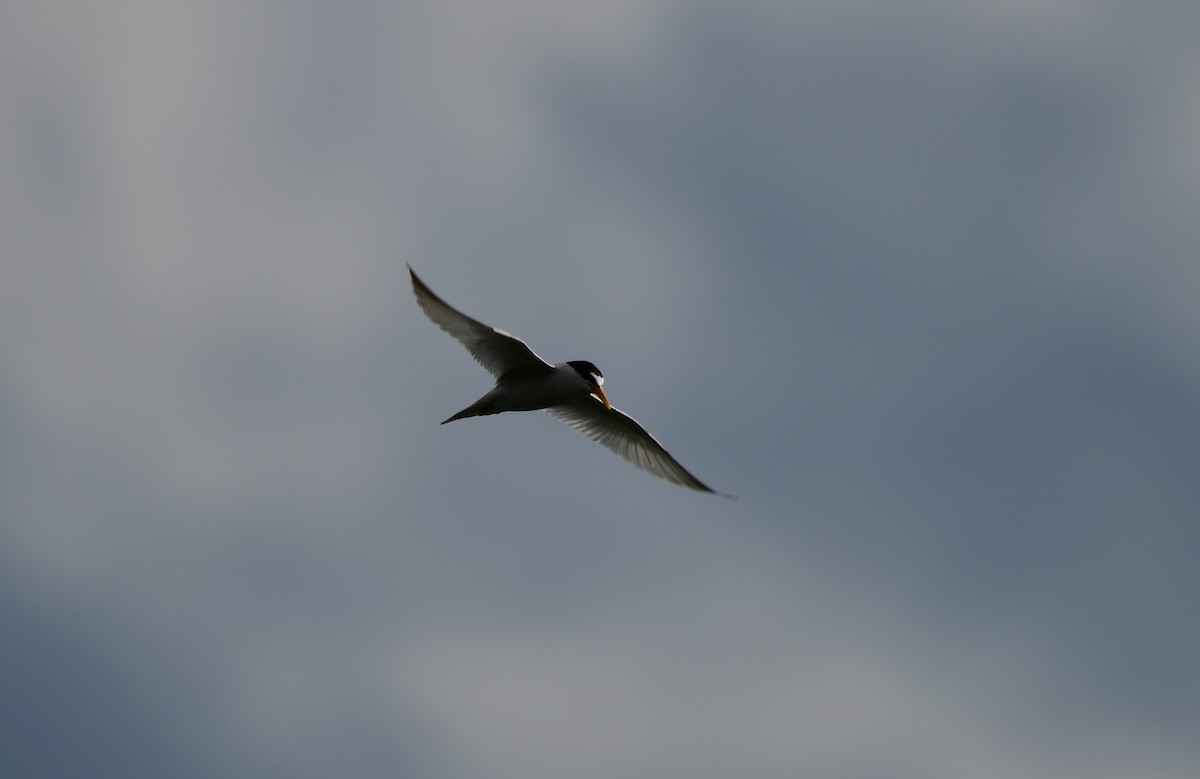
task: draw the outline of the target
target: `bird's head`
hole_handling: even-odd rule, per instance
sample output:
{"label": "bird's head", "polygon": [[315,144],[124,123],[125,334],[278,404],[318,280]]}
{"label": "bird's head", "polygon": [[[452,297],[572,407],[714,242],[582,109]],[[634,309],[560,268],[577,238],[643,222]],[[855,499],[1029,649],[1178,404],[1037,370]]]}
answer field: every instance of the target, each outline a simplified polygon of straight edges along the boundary
{"label": "bird's head", "polygon": [[605,407],[611,409],[611,406],[602,387],[604,380],[603,375],[595,365],[588,361],[570,361],[566,363],[577,372],[585,383],[590,387],[591,393],[595,395],[604,403]]}

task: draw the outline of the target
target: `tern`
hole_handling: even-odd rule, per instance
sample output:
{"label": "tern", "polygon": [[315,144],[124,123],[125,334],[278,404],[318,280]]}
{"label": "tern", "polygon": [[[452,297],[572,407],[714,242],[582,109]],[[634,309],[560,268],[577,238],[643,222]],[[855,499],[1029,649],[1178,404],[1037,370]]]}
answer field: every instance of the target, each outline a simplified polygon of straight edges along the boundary
{"label": "tern", "polygon": [[452,307],[432,292],[409,266],[413,290],[419,305],[432,322],[462,343],[477,361],[496,378],[496,385],[476,402],[445,420],[441,424],[465,418],[514,411],[542,410],[621,456],[639,468],[667,481],[699,491],[720,494],[700,481],[675,460],[636,420],[611,405],[603,388],[604,376],[592,362],[579,360],[550,364],[534,353],[524,341],[504,331],[475,320]]}

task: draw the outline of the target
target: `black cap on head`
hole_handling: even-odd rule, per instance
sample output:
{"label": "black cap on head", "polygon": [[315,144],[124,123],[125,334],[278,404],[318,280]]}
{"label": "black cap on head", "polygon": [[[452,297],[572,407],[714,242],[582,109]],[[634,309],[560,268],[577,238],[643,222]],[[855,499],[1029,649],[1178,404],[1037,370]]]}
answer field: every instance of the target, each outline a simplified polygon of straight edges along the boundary
{"label": "black cap on head", "polygon": [[603,375],[597,367],[592,362],[576,360],[566,363],[582,376],[582,378],[592,384],[599,385],[603,383]]}

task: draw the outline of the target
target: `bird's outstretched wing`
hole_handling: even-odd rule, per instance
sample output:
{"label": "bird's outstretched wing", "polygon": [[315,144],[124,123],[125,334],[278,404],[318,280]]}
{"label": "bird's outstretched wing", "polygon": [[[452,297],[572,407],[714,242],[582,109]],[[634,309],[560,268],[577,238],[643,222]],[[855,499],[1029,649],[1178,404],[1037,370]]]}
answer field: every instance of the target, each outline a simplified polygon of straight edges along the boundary
{"label": "bird's outstretched wing", "polygon": [[464,345],[477,361],[498,380],[504,375],[515,371],[548,369],[552,367],[535,353],[520,339],[506,332],[477,321],[452,307],[431,291],[409,266],[414,293],[421,308],[433,322]]}
{"label": "bird's outstretched wing", "polygon": [[667,481],[704,492],[717,492],[701,482],[684,468],[634,419],[615,408],[606,408],[603,403],[593,396],[587,396],[578,400],[545,409],[549,414],[608,448],[640,468]]}

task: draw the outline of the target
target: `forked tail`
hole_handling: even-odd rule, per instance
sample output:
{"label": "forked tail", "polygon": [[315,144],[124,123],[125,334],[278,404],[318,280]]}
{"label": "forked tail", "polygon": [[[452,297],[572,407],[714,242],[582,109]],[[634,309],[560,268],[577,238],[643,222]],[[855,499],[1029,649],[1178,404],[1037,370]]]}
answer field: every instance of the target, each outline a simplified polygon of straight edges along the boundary
{"label": "forked tail", "polygon": [[457,420],[470,417],[500,413],[494,408],[494,404],[491,398],[486,396],[479,400],[445,420],[441,424],[445,424]]}

